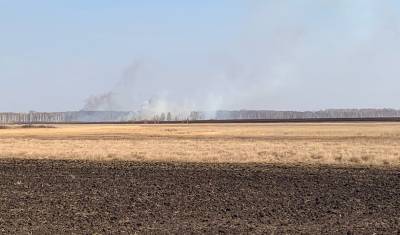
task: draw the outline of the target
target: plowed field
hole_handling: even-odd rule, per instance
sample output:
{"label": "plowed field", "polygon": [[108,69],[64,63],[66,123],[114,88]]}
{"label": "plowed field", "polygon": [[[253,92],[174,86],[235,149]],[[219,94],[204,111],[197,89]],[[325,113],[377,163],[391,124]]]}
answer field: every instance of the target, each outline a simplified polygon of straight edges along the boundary
{"label": "plowed field", "polygon": [[394,234],[399,233],[400,223],[400,172],[394,168],[313,166],[298,166],[263,164],[218,164],[196,163],[150,163],[115,161],[101,162],[89,161],[15,160],[0,160],[0,233],[27,233],[40,234],[81,233],[99,234],[146,232],[193,233],[297,233],[301,232],[310,233],[383,233]]}

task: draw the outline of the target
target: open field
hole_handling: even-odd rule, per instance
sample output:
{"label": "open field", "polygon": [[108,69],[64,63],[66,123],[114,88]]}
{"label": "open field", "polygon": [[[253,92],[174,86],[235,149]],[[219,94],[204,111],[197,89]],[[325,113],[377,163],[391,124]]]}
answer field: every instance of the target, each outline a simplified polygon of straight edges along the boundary
{"label": "open field", "polygon": [[315,164],[359,165],[400,166],[400,123],[322,123],[318,124],[304,123],[278,124],[218,124],[142,125],[57,125],[53,128],[19,128],[12,126],[6,129],[0,129],[0,158],[49,159],[112,160],[201,162],[212,163],[248,163]]}
{"label": "open field", "polygon": [[31,127],[10,126],[0,129],[0,233],[32,234],[77,233],[81,234],[140,233],[229,233],[325,234],[329,233],[394,234],[399,233],[400,221],[400,173],[400,123],[303,123],[277,124],[211,124],[169,125],[63,125]]}
{"label": "open field", "polygon": [[4,160],[0,161],[0,234],[103,234],[166,233],[181,234],[200,233],[215,234],[219,233],[234,234],[300,234],[398,234],[400,226],[400,172],[394,169],[337,167],[327,166],[284,166],[257,164],[152,163],[106,161],[108,162],[80,161],[23,160]]}

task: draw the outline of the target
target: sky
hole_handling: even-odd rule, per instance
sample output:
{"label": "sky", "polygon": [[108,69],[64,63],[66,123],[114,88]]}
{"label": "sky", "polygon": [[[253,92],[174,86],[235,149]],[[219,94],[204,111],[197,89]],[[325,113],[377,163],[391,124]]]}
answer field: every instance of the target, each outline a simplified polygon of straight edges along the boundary
{"label": "sky", "polygon": [[0,102],[0,112],[93,110],[133,110],[148,107],[163,111],[175,110],[262,109],[285,110],[315,110],[333,108],[400,108],[400,42],[400,2],[395,0],[244,0],[164,1],[160,0],[138,1],[118,0],[112,1],[44,0],[32,1],[12,0],[0,0]]}

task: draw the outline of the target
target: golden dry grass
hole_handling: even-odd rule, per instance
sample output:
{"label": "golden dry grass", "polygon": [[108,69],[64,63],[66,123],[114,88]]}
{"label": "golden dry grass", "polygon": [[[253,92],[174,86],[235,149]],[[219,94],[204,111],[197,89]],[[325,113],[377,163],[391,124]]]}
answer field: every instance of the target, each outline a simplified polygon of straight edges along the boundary
{"label": "golden dry grass", "polygon": [[16,128],[0,129],[0,157],[7,158],[48,159],[121,160],[150,161],[221,162],[249,163],[247,162],[293,164],[304,163],[308,164],[381,165],[400,166],[400,123],[333,123],[331,124],[201,124],[179,125],[59,125],[52,129],[26,129]]}

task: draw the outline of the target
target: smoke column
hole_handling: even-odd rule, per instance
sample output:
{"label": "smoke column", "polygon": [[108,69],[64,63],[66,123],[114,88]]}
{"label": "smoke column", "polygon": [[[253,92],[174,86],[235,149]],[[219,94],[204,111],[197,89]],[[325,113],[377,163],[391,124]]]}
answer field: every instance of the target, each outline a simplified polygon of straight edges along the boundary
{"label": "smoke column", "polygon": [[[237,26],[236,35],[222,45],[209,45],[204,49],[207,55],[182,57],[170,61],[166,58],[138,59],[123,74],[120,82],[111,90],[102,95],[89,98],[84,110],[136,110],[145,109],[154,112],[166,112],[185,113],[195,110],[209,111],[210,115],[217,110],[262,109],[312,110],[330,108],[356,108],[389,106],[397,108],[395,100],[399,98],[394,84],[400,75],[400,68],[397,64],[400,58],[400,18],[393,9],[399,9],[396,1],[348,0],[295,1],[283,0],[281,1],[249,1],[246,16],[242,24]],[[384,100],[393,100],[393,102],[381,102]]]}

